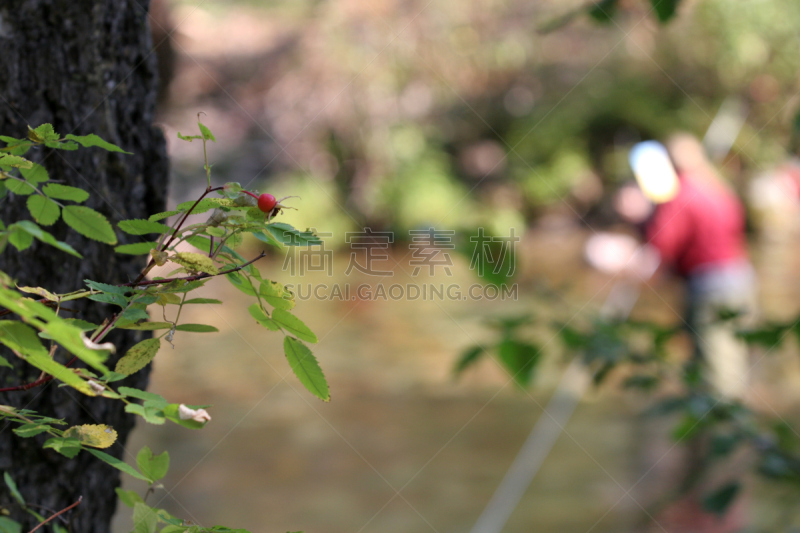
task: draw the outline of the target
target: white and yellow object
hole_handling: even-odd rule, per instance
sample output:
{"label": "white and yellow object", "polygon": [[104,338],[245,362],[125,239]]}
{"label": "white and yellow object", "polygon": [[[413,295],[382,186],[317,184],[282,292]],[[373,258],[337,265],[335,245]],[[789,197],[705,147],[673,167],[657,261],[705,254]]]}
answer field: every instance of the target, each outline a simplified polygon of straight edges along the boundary
{"label": "white and yellow object", "polygon": [[638,184],[645,196],[655,204],[665,203],[673,199],[678,193],[680,187],[677,174],[666,149],[661,143],[654,141],[646,141],[635,144],[629,155],[629,161]]}

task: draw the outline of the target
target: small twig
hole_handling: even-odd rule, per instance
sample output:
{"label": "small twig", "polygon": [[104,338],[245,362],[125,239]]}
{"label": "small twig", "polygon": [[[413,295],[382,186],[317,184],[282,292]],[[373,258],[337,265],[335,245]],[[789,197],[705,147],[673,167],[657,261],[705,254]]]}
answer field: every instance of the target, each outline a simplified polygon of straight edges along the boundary
{"label": "small twig", "polygon": [[[177,235],[187,218],[205,196],[212,192],[224,189],[224,187],[217,187],[213,188],[209,185],[204,192],[186,212],[183,216],[170,237],[163,245],[159,247],[158,251],[165,251],[173,241]],[[135,281],[126,286],[134,286],[138,284],[155,265],[155,260],[152,258],[145,268],[138,276]]]}
{"label": "small twig", "polygon": [[54,519],[60,515],[70,510],[80,504],[82,500],[82,496],[79,496],[79,499],[74,503],[65,508],[58,512],[52,515],[47,519],[40,523],[28,533],[33,533],[42,526]]}
{"label": "small twig", "polygon": [[266,256],[266,252],[263,252],[253,259],[237,267],[220,272],[217,274],[204,273],[190,276],[169,278],[143,281],[138,283],[132,282],[121,285],[127,287],[138,287],[163,284],[169,283],[175,281],[182,281],[189,282],[207,278],[229,274],[241,270],[258,260]]}

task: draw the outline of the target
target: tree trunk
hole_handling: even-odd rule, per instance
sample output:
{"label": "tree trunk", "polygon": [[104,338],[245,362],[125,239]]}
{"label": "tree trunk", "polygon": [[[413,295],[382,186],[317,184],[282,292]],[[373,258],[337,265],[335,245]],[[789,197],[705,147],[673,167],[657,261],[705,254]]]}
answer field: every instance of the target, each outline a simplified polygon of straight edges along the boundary
{"label": "tree trunk", "polygon": [[[161,132],[152,126],[156,97],[156,68],[147,21],[148,0],[2,0],[0,12],[0,134],[25,138],[28,127],[50,122],[60,135],[94,133],[134,154],[108,153],[96,147],[65,152],[36,147],[26,156],[46,166],[52,180],[83,188],[92,194],[86,204],[106,215],[114,225],[121,219],[143,218],[164,208],[168,175],[165,143]],[[15,436],[9,424],[0,425],[0,470],[9,473],[29,505],[46,517],[83,497],[82,504],[65,514],[69,530],[78,533],[108,533],[116,504],[114,489],[119,485],[119,472],[85,452],[70,460],[42,446],[43,436],[23,440]],[[144,258],[114,255],[111,247],[85,239],[60,222],[47,229],[82,253],[83,261],[37,242],[23,253],[9,246],[0,257],[0,269],[12,276],[19,285],[42,286],[57,293],[81,289],[85,278],[115,284],[133,280],[144,265]],[[117,444],[105,451],[129,461],[135,453],[123,448],[135,420],[123,411],[123,403],[87,397],[54,381],[29,391],[0,394],[0,404],[23,407],[67,421],[70,425],[104,423],[113,426],[119,433]],[[69,303],[76,316],[99,324],[117,308],[84,299]],[[11,194],[0,200],[0,219],[9,222],[30,218],[25,207],[25,198]],[[39,372],[28,365],[16,363],[15,370],[0,369],[0,386],[23,384],[37,379]],[[12,518],[23,522],[23,531],[29,531],[36,522],[15,503],[4,483],[0,483],[0,507],[9,510]],[[147,333],[116,331],[106,339],[117,345],[117,358]],[[123,384],[144,389],[148,377],[146,368],[126,380]],[[120,234],[120,243],[135,242],[139,239]],[[69,355],[57,352],[56,357],[64,363]],[[14,355],[3,353],[11,361]]]}

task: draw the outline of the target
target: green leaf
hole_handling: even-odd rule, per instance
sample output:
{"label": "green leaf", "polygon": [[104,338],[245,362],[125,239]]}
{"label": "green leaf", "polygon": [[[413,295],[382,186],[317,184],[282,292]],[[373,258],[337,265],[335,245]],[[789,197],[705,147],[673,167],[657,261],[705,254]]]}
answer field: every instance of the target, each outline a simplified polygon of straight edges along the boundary
{"label": "green leaf", "polygon": [[82,206],[69,205],[64,207],[62,211],[62,215],[65,222],[73,229],[84,236],[97,241],[113,245],[117,243],[117,238],[112,227],[106,218],[98,212],[88,207]]}
{"label": "green leaf", "polygon": [[255,296],[256,292],[252,285],[251,281],[247,277],[243,275],[238,272],[232,272],[234,273],[227,274],[226,277],[231,283],[235,287],[242,292],[246,294],[251,296]]}
{"label": "green leaf", "polygon": [[285,286],[277,282],[262,279],[259,292],[262,298],[268,302],[272,306],[277,309],[290,310],[295,307],[294,295],[290,291],[286,290]]}
{"label": "green leaf", "polygon": [[119,228],[126,233],[133,235],[142,235],[154,233],[157,234],[162,234],[171,231],[170,228],[163,224],[149,220],[137,219],[132,219],[130,220],[123,220],[118,223]]}
{"label": "green leaf", "polygon": [[116,305],[122,308],[127,307],[128,303],[128,299],[125,297],[118,294],[108,293],[98,293],[87,297],[91,300],[103,303],[109,304]]}
{"label": "green leaf", "polygon": [[207,140],[212,140],[210,141],[216,142],[216,140],[214,136],[210,130],[204,125],[198,121],[198,125],[201,132],[203,138]]}
{"label": "green leaf", "polygon": [[140,473],[135,469],[123,461],[97,449],[92,448],[88,448],[85,450],[115,468],[133,477],[150,483],[152,481]]}
{"label": "green leaf", "polygon": [[42,242],[79,258],[83,257],[73,248],[69,245],[61,241],[59,241],[49,233],[43,230],[33,222],[29,221],[19,221],[13,225],[22,229],[31,236],[34,237]]}
{"label": "green leaf", "polygon": [[13,368],[13,367],[4,356],[0,356],[0,367],[5,367],[14,369]]}
{"label": "green leaf", "polygon": [[191,252],[179,252],[169,258],[169,260],[178,264],[190,271],[197,272],[202,272],[214,275],[218,274],[219,272],[218,268],[214,265],[212,259],[205,255]]}
{"label": "green leaf", "polygon": [[497,346],[497,353],[501,362],[518,385],[522,387],[529,385],[535,369],[541,357],[541,352],[538,347],[530,344],[512,339],[505,339]]}
{"label": "green leaf", "polygon": [[598,22],[605,23],[609,23],[615,16],[617,8],[617,0],[602,0],[596,3],[593,3],[588,6],[588,15]]}
{"label": "green leaf", "polygon": [[127,397],[131,397],[143,400],[148,403],[162,407],[162,408],[168,405],[167,400],[160,395],[150,392],[123,386],[124,387],[119,387],[117,391],[121,394]]}
{"label": "green leaf", "polygon": [[44,298],[50,301],[56,302],[60,299],[58,297],[49,291],[40,287],[21,287],[17,287],[20,291],[31,294],[35,294]]}
{"label": "green leaf", "polygon": [[[26,181],[22,181],[17,179],[7,179],[3,181],[6,188],[11,192],[15,194],[23,196],[32,194],[35,190],[34,186],[33,186]],[[2,167],[3,159],[0,159],[0,167]]]}
{"label": "green leaf", "polygon": [[20,321],[8,320],[2,320],[0,323],[0,343],[21,354],[25,357],[34,356],[49,357],[47,349],[43,346],[34,329]]}
{"label": "green leaf", "polygon": [[158,213],[152,215],[147,219],[150,221],[158,221],[181,213],[184,211],[175,210],[173,211],[169,211]]}
{"label": "green leaf", "polygon": [[8,241],[10,243],[19,251],[24,251],[32,245],[34,239],[31,234],[19,228],[19,222],[9,227],[7,235]]}
{"label": "green leaf", "polygon": [[151,331],[161,329],[172,329],[172,323],[166,322],[144,322],[142,323],[135,323],[120,325],[118,323],[117,327],[121,329]]}
{"label": "green leaf", "polygon": [[138,242],[140,243],[135,243],[120,245],[114,248],[115,252],[120,254],[137,255],[144,255],[149,254],[151,250],[157,247],[159,243],[153,242]]}
{"label": "green leaf", "polygon": [[232,200],[220,198],[206,198],[195,204],[196,201],[189,201],[178,204],[177,209],[184,212],[188,211],[192,206],[196,206],[192,210],[192,214],[200,214],[219,207],[235,207],[235,204]]}
{"label": "green leaf", "polygon": [[115,491],[118,497],[120,502],[129,507],[133,507],[135,503],[144,503],[144,501],[135,491],[131,490],[125,490],[121,488],[116,488]]}
{"label": "green leaf", "polygon": [[22,506],[25,507],[26,503],[24,499],[18,489],[15,483],[8,472],[6,471],[3,475],[5,483],[14,499]]}
{"label": "green leaf", "polygon": [[53,126],[49,123],[45,123],[35,128],[28,127],[29,130],[28,137],[37,142],[56,141],[59,139],[59,135],[54,130]]}
{"label": "green leaf", "polygon": [[183,302],[184,305],[193,304],[220,304],[224,303],[221,300],[208,298],[193,298],[195,299],[190,299]]}
{"label": "green leaf", "polygon": [[301,339],[311,343],[317,343],[318,339],[314,333],[298,318],[286,311],[281,309],[275,309],[272,314],[272,319],[280,325],[284,329]]}
{"label": "green leaf", "polygon": [[461,357],[454,368],[454,373],[457,375],[476,362],[484,353],[483,347],[477,345],[471,347],[464,351]]}
{"label": "green leaf", "polygon": [[29,169],[33,168],[34,163],[20,156],[10,154],[6,153],[0,153],[0,167],[8,168],[25,168]]}
{"label": "green leaf", "polygon": [[285,223],[272,223],[266,226],[266,230],[280,242],[286,246],[298,246],[319,245],[324,242],[310,230],[300,231]]}
{"label": "green leaf", "polygon": [[147,477],[155,481],[162,479],[167,473],[169,466],[169,454],[165,451],[158,455],[154,455],[148,446],[144,446],[137,454],[137,465],[139,470]]}
{"label": "green leaf", "polygon": [[4,516],[0,516],[0,533],[22,533],[22,528],[21,524],[9,518]]}
{"label": "green leaf", "polygon": [[156,533],[158,521],[158,517],[155,509],[151,508],[144,503],[135,503],[134,506],[133,517],[134,527],[132,533]]}
{"label": "green leaf", "polygon": [[739,483],[735,482],[725,485],[704,498],[703,503],[703,509],[718,516],[724,515],[737,496],[741,487]]}
{"label": "green leaf", "polygon": [[43,448],[50,448],[63,455],[71,459],[78,455],[82,449],[80,441],[76,438],[52,437],[54,438],[49,439],[43,444]]}
{"label": "green leaf", "polygon": [[42,433],[48,431],[53,428],[46,424],[28,423],[14,429],[14,433],[23,438],[29,438]]}
{"label": "green leaf", "polygon": [[210,226],[210,227],[205,228],[205,233],[214,237],[220,238],[225,236],[228,232],[223,228]]}
{"label": "green leaf", "polygon": [[668,22],[672,18],[675,16],[677,8],[681,0],[651,0],[651,4],[657,16],[658,20],[662,23]]}
{"label": "green leaf", "polygon": [[145,367],[156,355],[160,347],[160,339],[154,338],[150,338],[142,341],[133,346],[118,362],[115,368],[115,372],[126,375],[130,375]]}
{"label": "green leaf", "polygon": [[20,168],[20,172],[23,177],[28,181],[34,183],[41,183],[45,182],[49,180],[49,176],[47,170],[43,166],[36,163],[33,163],[31,168]]}
{"label": "green leaf", "polygon": [[89,193],[81,188],[55,183],[49,183],[43,187],[42,191],[48,196],[52,198],[71,201],[79,203],[86,201],[89,197]]}
{"label": "green leaf", "polygon": [[163,410],[159,408],[150,405],[146,406],[134,403],[130,403],[125,406],[125,411],[132,414],[138,415],[144,418],[146,422],[156,425],[163,425],[165,421]]}
{"label": "green leaf", "polygon": [[132,289],[128,287],[122,287],[108,284],[87,279],[84,279],[84,282],[90,289],[101,292],[121,295],[125,295],[127,293],[132,291]]}
{"label": "green leaf", "polygon": [[176,331],[195,332],[217,332],[219,331],[216,327],[208,325],[200,324],[181,324],[176,327]]}
{"label": "green leaf", "polygon": [[123,150],[117,146],[106,141],[94,134],[90,134],[85,136],[78,136],[71,134],[67,134],[64,139],[76,141],[84,147],[98,147],[113,152],[118,152],[128,154],[132,154]]}
{"label": "green leaf", "polygon": [[326,402],[330,400],[330,395],[328,385],[324,375],[316,359],[310,349],[302,343],[293,337],[286,336],[284,340],[284,352],[294,373],[302,384],[313,394],[322,400]]}
{"label": "green leaf", "polygon": [[190,142],[195,139],[202,139],[202,135],[197,135],[187,136],[183,135],[179,132],[177,132],[177,137],[182,140]]}
{"label": "green leaf", "polygon": [[[199,422],[192,419],[181,419],[179,412],[180,404],[169,404],[164,409],[164,414],[167,419],[177,424],[190,429],[202,429],[208,422]],[[197,409],[197,406],[186,406],[193,409]]]}
{"label": "green leaf", "polygon": [[27,201],[27,207],[32,216],[37,223],[47,226],[54,224],[60,218],[61,214],[59,206],[54,202],[48,198],[40,195],[30,195]]}
{"label": "green leaf", "polygon": [[255,303],[248,307],[249,312],[253,318],[263,326],[270,330],[275,331],[279,331],[280,327],[277,323],[267,316],[264,311],[258,303]]}

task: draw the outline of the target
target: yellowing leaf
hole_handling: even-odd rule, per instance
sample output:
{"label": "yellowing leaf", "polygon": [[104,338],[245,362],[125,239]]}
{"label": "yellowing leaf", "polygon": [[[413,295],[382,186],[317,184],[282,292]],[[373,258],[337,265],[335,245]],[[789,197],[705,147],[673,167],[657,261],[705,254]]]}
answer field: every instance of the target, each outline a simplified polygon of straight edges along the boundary
{"label": "yellowing leaf", "polygon": [[215,275],[219,273],[218,269],[210,258],[201,254],[190,252],[179,252],[169,258],[170,260],[184,267],[189,271],[209,273],[207,274]]}
{"label": "yellowing leaf", "polygon": [[155,338],[150,338],[142,341],[133,346],[117,363],[114,371],[120,374],[130,375],[145,367],[154,358],[160,347],[160,340]]}
{"label": "yellowing leaf", "polygon": [[87,424],[68,428],[64,433],[64,438],[75,438],[79,440],[81,444],[98,448],[108,448],[117,440],[117,432],[109,426],[102,424],[96,425]]}

